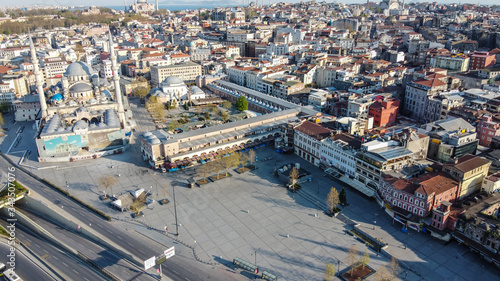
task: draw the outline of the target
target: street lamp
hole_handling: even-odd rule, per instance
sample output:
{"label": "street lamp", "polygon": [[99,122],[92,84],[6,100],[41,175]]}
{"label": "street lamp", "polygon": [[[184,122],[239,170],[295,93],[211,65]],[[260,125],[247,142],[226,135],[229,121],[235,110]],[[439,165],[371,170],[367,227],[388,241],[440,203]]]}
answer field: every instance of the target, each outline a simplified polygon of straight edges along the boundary
{"label": "street lamp", "polygon": [[337,261],[337,276],[340,276],[340,272],[339,267],[340,267],[340,263],[342,263],[338,258],[334,257]]}
{"label": "street lamp", "polygon": [[172,185],[173,189],[173,193],[174,205],[175,223],[176,227],[176,236],[180,235],[179,234],[178,227],[177,215],[176,206],[175,188],[175,185]]}
{"label": "street lamp", "polygon": [[375,213],[374,216],[374,221],[373,230],[375,230],[376,221],[377,213]]}

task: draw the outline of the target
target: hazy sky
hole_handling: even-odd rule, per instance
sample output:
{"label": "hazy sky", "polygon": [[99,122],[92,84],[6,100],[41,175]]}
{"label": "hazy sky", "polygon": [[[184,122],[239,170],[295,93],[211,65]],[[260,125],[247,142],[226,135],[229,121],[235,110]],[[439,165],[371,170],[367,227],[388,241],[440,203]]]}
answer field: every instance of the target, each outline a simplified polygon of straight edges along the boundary
{"label": "hazy sky", "polygon": [[[62,5],[66,6],[73,5],[77,6],[80,5],[113,6],[124,5],[124,0],[109,0],[105,1],[99,0],[20,0],[14,1],[4,0],[0,0],[0,6],[10,6],[14,4],[18,6],[38,4],[45,5]],[[182,5],[199,4],[211,6],[216,5],[233,5],[243,2],[240,0],[233,1],[229,0],[208,0],[204,1],[176,0],[159,0],[160,5]],[[499,2],[492,0],[475,1],[467,0],[460,3],[477,3],[493,5]],[[264,3],[284,2],[299,2],[302,0],[291,0],[287,1],[279,0],[264,0]],[[350,3],[366,3],[366,1],[360,0],[337,1],[339,2]],[[451,0],[438,0],[437,3],[457,3],[457,1]],[[421,2],[414,0],[407,0],[406,3]],[[127,4],[132,4],[134,0],[127,0]],[[154,3],[156,0],[148,0],[149,3]],[[423,2],[433,2],[433,0],[420,1]],[[380,2],[380,0],[370,0],[373,2]],[[245,0],[246,4],[249,0]],[[330,0],[329,2],[334,2]]]}

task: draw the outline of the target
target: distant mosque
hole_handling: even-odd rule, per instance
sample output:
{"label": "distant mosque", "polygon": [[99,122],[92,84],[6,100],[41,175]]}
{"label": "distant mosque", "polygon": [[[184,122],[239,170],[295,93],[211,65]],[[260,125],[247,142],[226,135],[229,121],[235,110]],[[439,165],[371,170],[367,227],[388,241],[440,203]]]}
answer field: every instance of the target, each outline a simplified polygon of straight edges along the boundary
{"label": "distant mosque", "polygon": [[383,0],[379,5],[379,7],[383,10],[385,15],[387,16],[394,15],[408,15],[409,12],[408,9],[405,9],[405,0],[401,3],[397,0]]}
{"label": "distant mosque", "polygon": [[[155,11],[155,6],[154,4],[150,4],[146,1],[148,0],[135,0],[134,3],[135,4],[130,5],[128,9],[129,12],[139,13],[151,13]],[[156,9],[158,9],[158,0],[156,0]]]}

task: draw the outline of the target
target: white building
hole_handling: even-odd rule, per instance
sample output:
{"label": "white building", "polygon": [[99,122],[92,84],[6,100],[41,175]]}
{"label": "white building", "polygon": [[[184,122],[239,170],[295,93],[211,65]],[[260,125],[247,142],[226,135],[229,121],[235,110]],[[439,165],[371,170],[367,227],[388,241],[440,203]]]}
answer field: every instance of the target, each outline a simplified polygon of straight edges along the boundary
{"label": "white building", "polygon": [[294,139],[294,143],[295,153],[307,161],[315,165],[319,165],[322,153],[321,152],[322,140],[330,136],[330,130],[315,123],[308,121],[304,121],[303,123],[295,128]]}
{"label": "white building", "polygon": [[355,158],[356,150],[360,148],[361,142],[354,137],[350,135],[346,134],[339,134],[334,136],[326,138],[321,141],[321,162],[327,166],[334,167],[338,169],[348,175],[354,177],[356,173],[356,160]]}
{"label": "white building", "polygon": [[322,90],[318,90],[314,89],[316,90],[312,90],[308,98],[308,104],[314,106],[314,107],[323,108],[326,106],[327,98],[329,95],[330,94],[326,91]]}
{"label": "white building", "polygon": [[112,64],[110,60],[104,60],[101,65],[100,70],[100,76],[104,78],[108,78],[113,76],[112,68]]}

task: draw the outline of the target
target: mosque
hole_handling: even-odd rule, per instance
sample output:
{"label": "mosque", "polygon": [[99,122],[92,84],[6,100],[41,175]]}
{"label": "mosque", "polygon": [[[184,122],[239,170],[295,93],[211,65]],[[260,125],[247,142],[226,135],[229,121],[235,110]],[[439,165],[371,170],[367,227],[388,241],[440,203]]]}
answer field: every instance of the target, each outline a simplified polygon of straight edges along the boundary
{"label": "mosque", "polygon": [[389,16],[390,15],[408,15],[408,9],[405,9],[405,0],[401,3],[397,0],[382,0],[384,1],[380,2],[379,7],[383,10],[385,15]]}
{"label": "mosque", "polygon": [[[148,0],[135,0],[133,4],[129,6],[129,11],[131,11],[137,13],[151,13],[155,11],[155,6],[154,4],[150,4],[146,1]],[[158,2],[156,5],[158,6]]]}
{"label": "mosque", "polygon": [[113,45],[111,34],[109,34],[110,53],[110,59],[112,63],[113,75],[111,82],[106,79],[100,78],[96,70],[86,63],[79,61],[74,62],[69,65],[60,82],[55,86],[44,92],[42,80],[35,49],[30,38],[30,47],[40,105],[40,109],[38,125],[38,132],[35,140],[37,145],[39,162],[57,162],[96,158],[110,154],[122,153],[129,142],[131,134],[131,111],[125,112],[122,100],[123,96],[120,90],[117,57]]}

